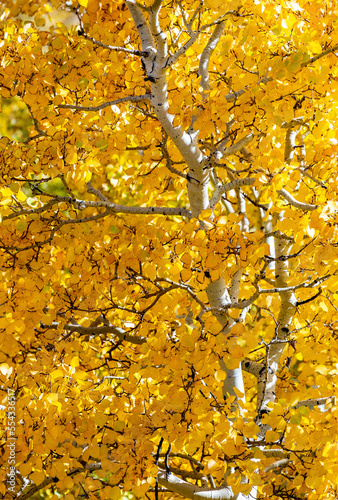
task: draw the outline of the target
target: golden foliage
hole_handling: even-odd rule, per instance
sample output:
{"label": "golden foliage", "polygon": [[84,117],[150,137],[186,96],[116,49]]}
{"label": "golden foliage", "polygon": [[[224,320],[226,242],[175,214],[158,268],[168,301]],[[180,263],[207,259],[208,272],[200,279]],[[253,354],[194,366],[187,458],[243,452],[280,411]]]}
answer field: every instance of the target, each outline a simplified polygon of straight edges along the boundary
{"label": "golden foliage", "polygon": [[[163,449],[157,465],[154,461],[161,437],[170,448],[170,469],[191,484],[211,475],[219,486],[228,468],[232,494],[248,495],[257,488],[256,498],[326,500],[338,498],[337,408],[333,403],[338,378],[337,211],[337,67],[336,58],[338,6],[335,1],[235,1],[206,0],[204,7],[194,0],[169,1],[158,16],[172,55],[202,26],[206,27],[167,70],[168,104],[174,125],[198,134],[197,144],[205,158],[205,171],[211,174],[210,198],[220,185],[254,177],[254,184],[240,184],[220,196],[214,209],[202,207],[198,217],[189,217],[189,196],[190,170],[172,136],[168,138],[148,99],[157,84],[144,74],[139,51],[144,50],[129,10],[122,1],[83,0],[79,2],[3,0],[0,90],[3,114],[0,123],[1,198],[0,291],[0,403],[6,408],[9,388],[16,390],[16,491],[23,500],[42,490],[52,499],[144,497],[155,491],[158,466],[165,470]],[[265,415],[260,415],[258,378],[253,369],[244,373],[246,403],[239,389],[224,400],[225,369],[234,370],[248,359],[264,369],[274,342],[287,291],[278,282],[271,238],[288,243],[280,262],[292,290],[294,313],[277,364],[278,378]],[[210,89],[202,89],[199,61],[214,29],[222,20],[225,30],[208,64]],[[240,290],[224,311],[210,304],[207,285],[223,280],[227,291],[235,290],[236,273],[240,273]],[[8,418],[1,409],[1,420],[7,431],[0,439],[3,450],[0,498],[7,498]],[[218,161],[215,153],[227,134],[228,149],[252,131],[252,142]],[[278,459],[268,454],[271,448],[285,454],[287,465],[272,467]],[[300,401],[324,399],[327,406],[297,406]],[[297,133],[287,160],[287,130]],[[270,428],[260,437],[262,423]],[[297,202],[288,200],[285,189]],[[227,325],[234,325],[224,337]]]}

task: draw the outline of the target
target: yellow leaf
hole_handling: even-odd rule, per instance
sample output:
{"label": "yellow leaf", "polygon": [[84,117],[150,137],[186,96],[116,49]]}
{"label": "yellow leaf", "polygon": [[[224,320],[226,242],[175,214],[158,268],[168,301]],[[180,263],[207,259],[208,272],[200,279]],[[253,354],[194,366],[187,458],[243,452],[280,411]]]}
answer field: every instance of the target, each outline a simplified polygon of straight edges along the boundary
{"label": "yellow leaf", "polygon": [[121,498],[122,494],[121,490],[118,486],[114,486],[113,488],[112,486],[110,493],[110,497],[108,497],[112,500],[119,500]]}
{"label": "yellow leaf", "polygon": [[217,370],[214,375],[216,380],[219,382],[220,382],[224,381],[226,377],[226,372],[225,374],[224,370]]}
{"label": "yellow leaf", "polygon": [[56,406],[59,410],[63,407],[62,406],[58,399],[60,399],[59,398],[57,393],[51,393],[46,396],[46,401],[50,404]]}
{"label": "yellow leaf", "polygon": [[27,221],[23,220],[24,219],[19,219],[15,224],[16,229],[21,232],[25,231],[27,228]]}
{"label": "yellow leaf", "polygon": [[45,439],[45,443],[46,447],[50,449],[51,450],[56,450],[56,449],[59,445],[59,441],[53,437],[49,434],[47,434]]}
{"label": "yellow leaf", "polygon": [[181,272],[180,274],[181,278],[182,281],[184,282],[188,281],[191,277],[192,276],[192,272],[191,269],[186,269],[184,268]]}
{"label": "yellow leaf", "polygon": [[193,350],[195,346],[195,342],[193,339],[191,334],[183,334],[181,338],[181,342],[182,346],[189,350]]}
{"label": "yellow leaf", "polygon": [[107,422],[108,416],[103,413],[99,413],[95,415],[94,420],[97,425],[101,427],[102,426]]}
{"label": "yellow leaf", "polygon": [[203,219],[207,219],[212,216],[213,211],[210,209],[206,209],[201,211],[200,216]]}
{"label": "yellow leaf", "polygon": [[44,481],[45,477],[45,475],[43,471],[36,471],[31,474],[30,473],[29,479],[34,482],[37,486],[38,485]]}
{"label": "yellow leaf", "polygon": [[269,430],[266,432],[265,439],[267,442],[276,442],[280,438],[279,433],[276,432],[271,430]]}
{"label": "yellow leaf", "polygon": [[144,265],[144,273],[149,279],[153,281],[156,279],[157,273],[157,269],[155,264],[149,264],[151,263]]}
{"label": "yellow leaf", "polygon": [[316,366],[315,370],[321,374],[323,375],[327,375],[327,374],[329,370],[327,366],[323,365],[320,365]]}
{"label": "yellow leaf", "polygon": [[118,432],[122,432],[124,430],[125,426],[125,422],[123,421],[118,421],[114,423],[114,430]]}
{"label": "yellow leaf", "polygon": [[74,372],[72,375],[73,378],[77,380],[83,380],[87,378],[88,376],[88,374],[84,371],[80,371],[82,370],[75,371],[75,368],[73,368]]}
{"label": "yellow leaf", "polygon": [[26,464],[22,464],[19,468],[20,472],[22,476],[27,477],[30,473],[32,469],[32,464],[30,463],[24,463]]}
{"label": "yellow leaf", "polygon": [[237,397],[242,398],[244,397],[243,391],[242,393],[239,389],[238,390],[235,386],[234,389],[235,394],[236,392]]}
{"label": "yellow leaf", "polygon": [[53,371],[52,370],[51,375],[52,379],[55,380],[58,378],[60,378],[64,376],[64,372],[60,369],[57,369]]}
{"label": "yellow leaf", "polygon": [[80,365],[80,361],[78,356],[76,356],[72,358],[71,363],[71,367],[75,367],[74,368],[79,366]]}
{"label": "yellow leaf", "polygon": [[77,151],[75,147],[69,147],[71,148],[67,148],[67,152],[65,158],[66,163],[73,164],[75,164],[77,161]]}

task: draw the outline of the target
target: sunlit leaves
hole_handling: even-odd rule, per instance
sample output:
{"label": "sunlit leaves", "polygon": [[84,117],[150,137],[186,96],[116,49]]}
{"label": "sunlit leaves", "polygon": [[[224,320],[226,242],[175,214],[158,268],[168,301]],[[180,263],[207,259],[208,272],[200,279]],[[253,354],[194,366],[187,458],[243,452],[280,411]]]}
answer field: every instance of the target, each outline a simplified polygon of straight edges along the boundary
{"label": "sunlit leaves", "polygon": [[[324,409],[294,406],[306,398],[331,397],[337,384],[337,206],[336,70],[334,53],[310,62],[311,58],[337,43],[335,7],[314,2],[228,2],[224,33],[209,62],[210,91],[201,94],[199,60],[214,27],[208,25],[224,14],[224,2],[209,0],[204,6],[192,1],[165,4],[158,16],[172,55],[190,38],[189,30],[205,29],[167,72],[168,104],[176,125],[188,131],[205,157],[204,172],[214,177],[209,194],[213,194],[218,181],[225,184],[236,179],[254,178],[254,185],[227,191],[215,208],[202,211],[198,218],[124,213],[122,208],[188,207],[188,169],[172,138],[166,138],[149,102],[123,102],[94,112],[66,108],[62,105],[97,106],[108,101],[152,92],[151,80],[146,80],[139,56],[111,50],[59,22],[49,3],[37,0],[33,2],[5,2],[1,48],[3,71],[0,78],[3,107],[0,142],[2,177],[1,195],[0,382],[19,389],[18,466],[21,475],[39,486],[47,477],[56,478],[55,491],[69,500],[85,493],[94,498],[124,499],[130,489],[137,498],[152,494],[158,469],[153,460],[161,437],[171,446],[170,463],[189,481],[211,474],[220,485],[227,470],[235,470],[228,479],[234,493],[248,495],[257,484],[260,498],[298,495],[314,500],[334,498],[336,483],[336,410],[330,399]],[[277,371],[276,400],[261,420],[270,428],[261,438],[257,414],[257,375],[245,373],[246,400],[235,406],[235,396],[224,399],[225,368],[236,369],[249,359],[263,370],[275,336],[284,289],[276,290],[274,247],[270,240],[279,233],[289,245],[287,285],[293,289],[294,318]],[[131,49],[141,48],[129,11],[123,3],[81,0],[78,7],[85,33],[104,44]],[[209,282],[224,279],[224,294],[232,292],[226,312],[211,310],[206,291]],[[255,135],[247,150],[221,158],[214,148],[233,145],[250,130]],[[285,127],[294,120],[299,120],[291,162],[285,162]],[[265,456],[268,447],[278,447],[290,460],[286,468],[269,469],[277,458]],[[301,210],[279,194],[285,187],[299,202],[318,206],[312,211]],[[55,1],[53,7],[70,16],[74,24],[80,23],[67,2]],[[216,320],[222,313],[233,326],[225,343],[223,333],[227,327]],[[27,22],[15,17],[20,10],[30,16]],[[145,339],[140,344],[127,341],[125,336]],[[238,295],[235,284],[239,269],[241,274]],[[95,471],[85,467],[101,462]],[[235,389],[236,398],[243,398],[243,392]]]}

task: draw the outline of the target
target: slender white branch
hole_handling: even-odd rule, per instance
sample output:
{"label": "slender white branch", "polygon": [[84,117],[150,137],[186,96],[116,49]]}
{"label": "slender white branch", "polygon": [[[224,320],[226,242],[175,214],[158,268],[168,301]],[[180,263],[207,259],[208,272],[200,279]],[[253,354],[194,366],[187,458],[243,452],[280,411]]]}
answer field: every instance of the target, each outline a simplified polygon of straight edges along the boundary
{"label": "slender white branch", "polygon": [[83,37],[90,41],[94,44],[106,49],[113,51],[123,52],[127,54],[139,56],[147,55],[146,54],[139,50],[135,49],[130,49],[123,47],[114,46],[107,44],[105,44],[93,38],[83,31],[82,30],[79,34]]}
{"label": "slender white branch", "polygon": [[241,139],[236,143],[227,148],[223,151],[223,157],[227,157],[228,156],[236,153],[251,142],[254,138],[254,134],[251,132]]}
{"label": "slender white branch", "polygon": [[[188,209],[181,207],[143,207],[119,205],[105,200],[103,196],[100,196],[100,201],[93,201],[77,199],[65,196],[51,195],[47,193],[42,193],[46,196],[51,196],[57,202],[65,202],[71,204],[81,211],[85,209],[94,207],[99,208],[107,208],[110,213],[124,213],[146,215],[151,215],[155,214],[164,215],[178,215],[190,218],[192,213]],[[88,191],[94,193],[97,197],[96,190],[89,188]],[[72,222],[79,222],[75,218]],[[67,219],[65,222],[70,223]]]}
{"label": "slender white branch", "polygon": [[279,192],[279,194],[285,198],[290,204],[296,208],[306,211],[310,211],[314,210],[318,208],[318,205],[316,205],[300,202],[295,199],[290,193],[283,188]]}
{"label": "slender white branch", "polygon": [[[151,100],[156,116],[184,159],[189,169],[187,176],[187,187],[192,216],[197,217],[202,210],[207,208],[209,203],[208,194],[209,173],[207,169],[203,169],[206,159],[199,147],[197,141],[197,136],[184,131],[181,126],[174,127],[173,123],[175,117],[169,113],[169,108],[167,87],[166,72],[168,60],[164,56],[164,52],[156,49],[152,34],[142,11],[138,6],[128,0],[127,4],[130,9],[142,43],[142,51],[149,51],[149,56],[143,58],[148,78],[151,82],[152,92],[153,95]],[[155,18],[152,23],[154,34],[160,29]]]}
{"label": "slender white branch", "polygon": [[304,67],[308,65],[313,63],[319,59],[327,55],[336,51],[338,51],[338,45],[335,45],[335,46],[328,49],[315,56],[314,56],[308,60],[308,61],[301,64],[301,67]]}
{"label": "slender white branch", "polygon": [[248,186],[253,185],[256,179],[254,178],[246,178],[242,179],[235,179],[235,180],[223,185],[220,185],[216,186],[214,194],[211,200],[210,201],[210,208],[213,210],[223,194],[228,192],[234,189],[238,188],[242,186]]}
{"label": "slender white branch", "polygon": [[[226,17],[230,15],[237,15],[236,11],[227,11],[224,15],[212,22],[204,25],[200,27],[201,28],[194,32],[191,29],[191,25],[193,20],[189,23],[190,25],[188,29],[190,37],[188,41],[183,45],[171,56],[167,59],[166,67],[173,65],[179,58],[182,55],[188,50],[188,48],[192,46],[202,32],[213,26],[217,27],[222,24]],[[217,39],[215,46],[216,46],[218,41]],[[215,47],[210,51],[212,52]]]}
{"label": "slender white branch", "polygon": [[22,210],[2,217],[2,220],[6,220],[14,218],[18,218],[18,217],[27,215],[41,213],[48,210],[52,208],[54,204],[58,204],[58,201],[54,199],[48,202],[40,207],[36,208],[37,209]]}
{"label": "slender white branch", "polygon": [[277,287],[269,289],[260,289],[258,286],[258,290],[260,294],[280,293],[294,291],[301,288],[312,288],[317,285],[321,284],[324,280],[325,281],[332,276],[330,275],[324,275],[326,276],[319,277],[312,281],[308,281],[297,285],[285,287]]}
{"label": "slender white branch", "polygon": [[222,310],[227,310],[232,308],[235,309],[243,309],[254,303],[253,302],[259,297],[259,291],[256,291],[249,299],[241,300],[242,301],[231,302],[227,304],[222,307]]}
{"label": "slender white branch", "polygon": [[295,405],[292,408],[296,409],[302,406],[314,406],[325,405],[328,401],[332,401],[331,402],[334,407],[336,404],[336,396],[329,396],[331,397],[327,397],[315,399],[311,399],[300,401]]}
{"label": "slender white branch", "polygon": [[208,69],[211,56],[217,45],[222,35],[225,25],[224,21],[216,26],[203,51],[202,52],[199,65],[199,75],[201,76],[201,80],[200,84],[204,92],[210,88],[209,75],[209,71]]}
{"label": "slender white branch", "polygon": [[[94,326],[85,327],[81,325],[68,323],[68,324],[63,325],[63,329],[69,331],[78,333],[81,335],[94,335],[113,334],[117,337],[122,341],[126,341],[136,345],[140,345],[146,342],[146,338],[137,336],[131,335],[121,328],[112,325]],[[42,329],[49,329],[56,330],[59,326],[59,322],[54,322],[50,324],[42,324],[40,325]]]}
{"label": "slender white branch", "polygon": [[81,335],[100,335],[109,333],[113,334],[119,338],[119,340],[124,341],[131,342],[129,343],[140,345],[146,342],[146,338],[142,337],[138,337],[133,335],[128,334],[126,331],[121,328],[112,325],[93,327],[86,327],[79,325],[66,324],[63,329],[70,331],[79,333]]}
{"label": "slender white branch", "polygon": [[200,34],[200,30],[195,32],[191,33],[189,40],[183,45],[172,55],[168,58],[166,65],[167,68],[173,65],[195,42]]}
{"label": "slender white branch", "polygon": [[271,464],[264,469],[264,472],[267,473],[272,470],[285,467],[289,464],[290,460],[288,458],[284,458],[284,459],[279,460]]}
{"label": "slender white branch", "polygon": [[82,111],[98,111],[105,108],[113,105],[117,105],[121,103],[127,102],[131,102],[150,101],[151,103],[152,95],[150,94],[144,94],[146,95],[134,96],[128,96],[117,99],[113,101],[109,101],[96,106],[83,106],[79,105],[61,104],[56,107],[66,109],[70,109]]}
{"label": "slender white branch", "polygon": [[171,491],[176,493],[186,498],[189,498],[193,500],[201,499],[216,500],[230,500],[234,499],[233,493],[230,487],[222,487],[214,489],[208,489],[202,488],[196,485],[183,480],[172,473],[168,474],[163,470],[159,470],[158,475],[158,480],[161,485],[167,488]]}
{"label": "slender white branch", "polygon": [[[231,92],[226,95],[225,98],[227,102],[232,102],[236,101],[239,97],[248,91],[250,87],[248,86],[247,86],[243,88],[245,89],[241,89],[235,92]],[[264,84],[269,82],[273,80],[271,77],[264,76],[261,80],[258,81],[256,85],[263,83]]]}

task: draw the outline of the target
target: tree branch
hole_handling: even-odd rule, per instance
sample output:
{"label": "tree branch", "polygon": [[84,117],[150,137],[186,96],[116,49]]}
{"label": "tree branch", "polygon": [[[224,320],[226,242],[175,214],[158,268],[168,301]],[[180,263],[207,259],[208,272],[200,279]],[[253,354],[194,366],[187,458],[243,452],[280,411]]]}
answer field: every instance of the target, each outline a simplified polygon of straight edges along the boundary
{"label": "tree branch", "polygon": [[296,208],[306,211],[310,211],[314,210],[318,208],[318,205],[314,205],[301,202],[297,201],[290,193],[283,188],[279,192],[279,194],[285,198],[290,204]]}
{"label": "tree branch", "polygon": [[[314,286],[319,284],[325,281],[331,277],[331,275],[324,275],[326,276],[319,277],[314,280],[310,282],[306,282],[291,286],[285,287],[277,287],[269,289],[260,289],[258,286],[258,292],[261,293],[265,294],[276,293],[280,293],[294,291],[301,288],[313,288]],[[283,259],[284,262],[287,259]],[[275,260],[279,260],[281,259],[277,259]]]}
{"label": "tree branch", "polygon": [[82,30],[80,30],[78,34],[95,44],[103,48],[113,51],[117,51],[126,53],[132,55],[139,56],[143,56],[147,55],[147,53],[136,49],[130,49],[123,47],[119,47],[106,44],[103,43],[97,40],[90,36]]}
{"label": "tree branch", "polygon": [[[60,478],[54,477],[47,477],[43,482],[38,485],[35,485],[30,488],[28,492],[19,494],[20,500],[29,500],[32,496],[36,492],[45,488],[51,484],[58,482]],[[79,472],[85,471],[92,472],[101,469],[101,463],[93,463],[91,464],[87,464],[82,468],[77,468],[73,469],[67,473],[67,477],[73,475]],[[26,485],[25,489],[28,487]]]}
{"label": "tree branch", "polygon": [[[93,188],[89,187],[88,191],[94,194],[98,197],[100,197],[100,201],[93,201],[77,199],[70,197],[54,195],[47,193],[43,193],[43,195],[51,197],[58,202],[65,202],[71,204],[76,208],[81,211],[87,208],[98,207],[104,207],[108,209],[107,213],[124,213],[146,215],[158,214],[161,215],[179,215],[190,218],[192,213],[187,209],[183,207],[142,207],[121,205],[108,201],[103,195]],[[64,223],[76,223],[82,221],[82,219],[72,219],[68,220],[65,220]],[[95,217],[102,216],[99,213],[98,216],[92,216]]]}
{"label": "tree branch", "polygon": [[336,405],[336,396],[328,396],[330,397],[325,397],[317,399],[314,399],[316,398],[300,401],[295,405],[292,408],[296,409],[302,406],[317,406],[326,404],[329,401],[331,401],[333,407],[334,406]]}
{"label": "tree branch", "polygon": [[183,480],[171,473],[167,475],[165,471],[161,470],[158,473],[159,483],[163,486],[180,495],[186,498],[189,498],[193,500],[201,499],[216,500],[230,500],[234,498],[232,491],[230,487],[222,487],[214,489],[208,489],[202,488],[198,486]]}
{"label": "tree branch", "polygon": [[326,50],[315,56],[309,59],[310,60],[301,64],[301,67],[304,67],[316,61],[325,56],[338,50],[338,45],[335,45],[335,46]]}
{"label": "tree branch", "polygon": [[128,96],[117,99],[113,101],[109,101],[96,106],[85,106],[77,105],[61,104],[56,107],[58,108],[67,109],[71,109],[81,111],[98,111],[105,108],[109,106],[115,105],[126,102],[138,102],[146,100],[151,102],[153,96],[150,94],[146,94],[138,96]]}
{"label": "tree branch", "polygon": [[254,178],[246,178],[242,179],[235,179],[235,180],[223,185],[217,186],[216,186],[214,194],[211,200],[210,201],[210,208],[213,210],[223,194],[229,192],[230,190],[238,188],[242,186],[246,186],[253,185],[256,179]]}
{"label": "tree branch", "polygon": [[[129,334],[121,328],[110,325],[99,326],[93,327],[94,326],[85,327],[81,325],[68,323],[62,326],[65,330],[77,333],[81,335],[97,335],[107,334],[111,333],[118,337],[122,341],[126,341],[138,345],[144,344],[147,338],[134,336]],[[60,326],[58,322],[54,322],[51,324],[46,324],[41,323],[41,329],[56,329]]]}
{"label": "tree branch", "polygon": [[210,89],[209,72],[208,68],[211,56],[217,45],[223,33],[225,25],[225,20],[216,26],[212,34],[202,52],[200,60],[198,73],[201,77],[201,81],[200,84],[204,91]]}
{"label": "tree branch", "polygon": [[264,469],[265,474],[266,473],[277,468],[281,468],[285,467],[290,463],[290,459],[286,458],[279,460],[268,466]]}

